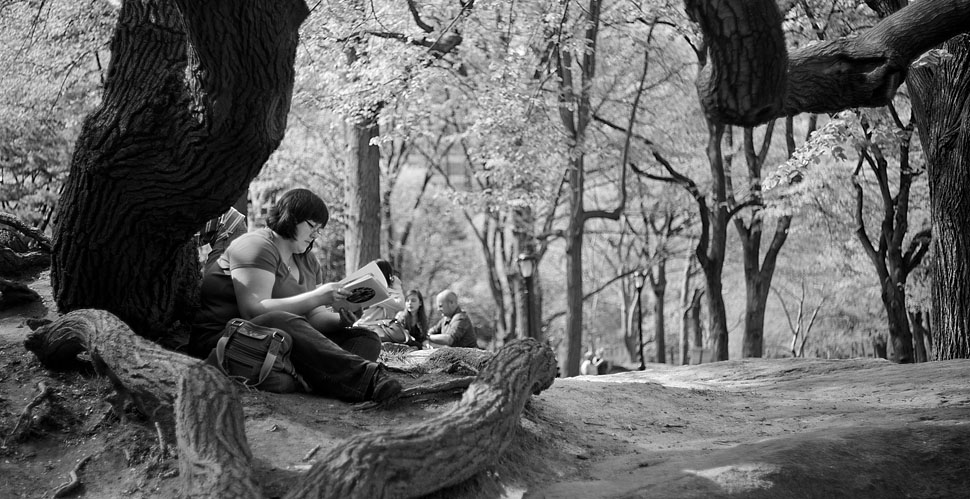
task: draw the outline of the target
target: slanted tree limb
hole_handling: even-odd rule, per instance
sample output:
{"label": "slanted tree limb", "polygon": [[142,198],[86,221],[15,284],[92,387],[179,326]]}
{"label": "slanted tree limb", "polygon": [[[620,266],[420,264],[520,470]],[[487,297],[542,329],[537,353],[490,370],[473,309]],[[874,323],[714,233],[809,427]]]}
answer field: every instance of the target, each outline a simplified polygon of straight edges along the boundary
{"label": "slanted tree limb", "polygon": [[126,324],[109,312],[93,309],[84,309],[71,312],[46,325],[39,328],[26,338],[25,345],[46,366],[53,369],[63,369],[77,362],[77,355],[83,351],[88,352],[97,371],[111,380],[115,389],[125,397],[129,397],[143,414],[160,423],[170,437],[174,434],[174,418],[173,409],[176,392],[176,383],[182,373],[188,366],[198,363],[197,359],[165,349],[134,334]]}
{"label": "slanted tree limb", "polygon": [[47,254],[49,263],[49,257],[52,249],[50,239],[40,230],[30,225],[11,214],[0,212],[0,224],[5,225],[14,229],[20,233],[36,241],[41,249]]}
{"label": "slanted tree limb", "polygon": [[350,498],[417,497],[461,482],[481,471],[499,457],[508,444],[529,396],[550,387],[556,375],[556,363],[552,350],[533,339],[510,342],[491,358],[457,404],[442,414],[429,420],[408,426],[382,429],[352,437],[320,458],[305,478],[285,496],[292,499],[333,497]]}

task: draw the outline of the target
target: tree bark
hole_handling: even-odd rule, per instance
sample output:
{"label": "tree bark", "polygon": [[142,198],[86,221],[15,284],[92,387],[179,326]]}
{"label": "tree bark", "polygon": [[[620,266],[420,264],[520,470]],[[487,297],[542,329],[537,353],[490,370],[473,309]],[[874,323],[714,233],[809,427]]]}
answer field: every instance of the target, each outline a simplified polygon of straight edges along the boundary
{"label": "tree bark", "polygon": [[953,57],[940,61],[936,66],[914,70],[909,77],[917,126],[927,163],[930,193],[934,259],[932,287],[933,302],[932,319],[932,332],[937,360],[970,358],[970,277],[970,36],[962,35],[943,45]]}
{"label": "tree bark", "polygon": [[718,123],[751,126],[767,121],[774,117],[782,106],[782,99],[785,94],[786,51],[784,35],[781,28],[782,18],[775,0],[730,0],[722,1],[686,0],[688,16],[700,24],[710,60],[701,60],[701,68],[697,80],[697,88],[703,110],[710,120]]}
{"label": "tree bark", "polygon": [[179,380],[175,406],[176,418],[176,434],[179,452],[179,475],[184,482],[183,491],[184,497],[201,499],[224,497],[260,499],[265,495],[254,477],[252,462],[253,457],[245,434],[243,409],[235,388],[227,377],[214,368],[203,363],[197,363],[188,367]]}
{"label": "tree bark", "polygon": [[128,1],[122,4],[111,46],[111,55],[101,106],[86,118],[72,158],[70,173],[57,206],[53,233],[52,280],[55,300],[60,311],[100,307],[116,314],[140,334],[159,335],[188,311],[180,310],[185,296],[198,286],[197,258],[190,240],[203,223],[228,208],[242,193],[283,137],[292,89],[299,26],[307,14],[306,4],[294,0],[273,3],[216,1],[200,3],[179,0],[175,2]]}
{"label": "tree bark", "polygon": [[359,498],[364,499],[386,497],[418,497],[464,481],[496,460],[507,446],[529,396],[550,387],[556,375],[556,362],[551,350],[535,340],[527,339],[512,342],[505,346],[489,362],[456,405],[442,414],[423,422],[406,427],[387,428],[351,437],[320,458],[301,483],[285,496],[290,499],[317,497]]}

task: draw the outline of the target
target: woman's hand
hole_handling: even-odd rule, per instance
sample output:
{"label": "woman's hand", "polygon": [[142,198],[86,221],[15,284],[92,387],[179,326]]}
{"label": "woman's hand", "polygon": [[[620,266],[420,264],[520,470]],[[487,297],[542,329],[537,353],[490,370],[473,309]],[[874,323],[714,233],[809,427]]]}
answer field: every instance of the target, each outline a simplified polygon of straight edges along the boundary
{"label": "woman's hand", "polygon": [[320,305],[325,305],[329,306],[339,299],[346,298],[350,294],[339,282],[332,282],[323,284],[315,288],[314,292],[321,301]]}
{"label": "woman's hand", "polygon": [[357,321],[358,317],[351,312],[344,308],[340,308],[339,311],[340,323],[341,327],[349,327],[353,325]]}

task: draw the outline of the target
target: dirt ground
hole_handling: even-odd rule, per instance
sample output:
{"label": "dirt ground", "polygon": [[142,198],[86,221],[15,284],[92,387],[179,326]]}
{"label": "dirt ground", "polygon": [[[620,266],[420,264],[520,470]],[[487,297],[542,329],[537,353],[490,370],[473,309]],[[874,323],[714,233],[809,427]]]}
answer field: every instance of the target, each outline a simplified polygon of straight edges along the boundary
{"label": "dirt ground", "polygon": [[[951,361],[902,366],[879,360],[736,360],[684,368],[651,364],[646,371],[562,379],[529,402],[513,442],[499,461],[466,483],[435,493],[435,497],[583,498],[794,497],[940,498],[970,497],[970,361]],[[48,498],[76,472],[79,485],[66,497],[115,498],[166,498],[178,496],[178,468],[172,441],[161,446],[154,427],[132,412],[119,419],[110,409],[111,384],[90,372],[49,372],[21,344],[29,331],[25,319],[52,315],[49,288],[43,275],[32,287],[44,296],[44,303],[0,311],[0,498]],[[366,410],[342,402],[313,396],[244,393],[247,436],[266,497],[279,497],[326,450],[350,435],[372,429],[414,423],[444,410],[459,397],[458,393],[403,400],[389,408]],[[29,429],[9,438],[25,409],[38,394],[42,382],[53,394],[31,410]],[[400,375],[406,386],[427,383],[433,379]]]}

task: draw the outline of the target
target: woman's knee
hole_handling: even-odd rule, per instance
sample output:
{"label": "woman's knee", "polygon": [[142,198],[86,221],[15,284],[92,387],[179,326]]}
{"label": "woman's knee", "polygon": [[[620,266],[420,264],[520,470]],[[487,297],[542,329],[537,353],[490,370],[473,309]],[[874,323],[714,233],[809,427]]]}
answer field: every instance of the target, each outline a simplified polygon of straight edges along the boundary
{"label": "woman's knee", "polygon": [[347,350],[369,361],[376,361],[380,354],[381,350],[381,341],[377,333],[366,328],[358,327],[349,328],[352,334],[348,338],[344,347]]}

